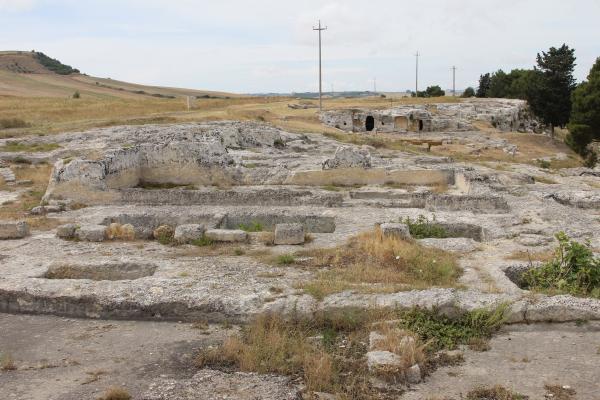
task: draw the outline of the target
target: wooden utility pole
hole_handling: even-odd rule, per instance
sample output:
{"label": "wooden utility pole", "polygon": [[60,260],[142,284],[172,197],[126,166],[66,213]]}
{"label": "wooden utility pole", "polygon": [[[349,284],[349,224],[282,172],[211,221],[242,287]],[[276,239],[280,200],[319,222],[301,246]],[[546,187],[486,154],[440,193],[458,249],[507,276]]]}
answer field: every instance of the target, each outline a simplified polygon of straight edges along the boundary
{"label": "wooden utility pole", "polygon": [[418,50],[415,55],[416,59],[416,69],[415,88],[415,97],[418,97],[418,81],[419,63],[419,58],[420,54]]}
{"label": "wooden utility pole", "polygon": [[321,22],[319,19],[318,27],[313,27],[313,31],[318,31],[319,57],[319,110],[322,111],[322,49],[322,31],[327,30],[327,27],[323,27],[321,26]]}

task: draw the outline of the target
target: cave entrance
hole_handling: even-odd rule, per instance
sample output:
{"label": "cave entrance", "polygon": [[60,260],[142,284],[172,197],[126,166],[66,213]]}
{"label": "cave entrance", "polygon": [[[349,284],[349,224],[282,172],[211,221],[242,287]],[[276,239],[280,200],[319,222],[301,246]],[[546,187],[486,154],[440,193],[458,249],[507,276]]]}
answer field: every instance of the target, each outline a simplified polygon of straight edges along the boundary
{"label": "cave entrance", "polygon": [[373,130],[375,126],[375,121],[373,116],[367,116],[365,124],[365,127],[366,131],[373,131]]}

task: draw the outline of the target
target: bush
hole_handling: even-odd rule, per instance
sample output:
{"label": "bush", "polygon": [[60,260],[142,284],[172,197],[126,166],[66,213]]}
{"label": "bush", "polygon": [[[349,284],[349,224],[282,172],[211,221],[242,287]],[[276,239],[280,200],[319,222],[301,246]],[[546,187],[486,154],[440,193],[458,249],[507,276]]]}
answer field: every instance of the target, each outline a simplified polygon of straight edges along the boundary
{"label": "bush", "polygon": [[466,98],[475,97],[476,94],[474,88],[470,87],[466,88],[461,97]]}
{"label": "bush", "polygon": [[15,118],[11,118],[13,119],[0,119],[0,129],[4,129],[19,128],[28,127],[29,125],[28,123],[21,119]]}
{"label": "bush", "polygon": [[263,224],[257,221],[254,221],[248,224],[241,224],[237,227],[240,229],[246,232],[261,232],[265,229],[264,228]]}
{"label": "bush", "polygon": [[461,344],[468,344],[475,339],[488,338],[495,332],[496,332],[505,321],[505,312],[508,307],[507,305],[502,305],[492,310],[479,309],[464,314],[456,319],[452,319],[447,316],[434,311],[415,309],[404,312],[400,318],[402,327],[411,331],[418,335],[425,342],[429,342],[432,349],[452,349]]}
{"label": "bush", "polygon": [[425,216],[421,215],[414,222],[408,217],[403,221],[409,228],[409,232],[411,233],[412,237],[416,239],[433,238],[447,238],[448,234],[447,230],[442,226],[436,223],[435,222],[435,216],[433,221],[429,221]]}
{"label": "bush", "polygon": [[563,293],[600,298],[600,258],[595,257],[589,242],[581,243],[571,240],[563,231],[556,235],[559,244],[555,252],[554,259],[537,268],[532,268],[522,275],[522,280],[526,288],[553,293]]}
{"label": "bush", "polygon": [[79,91],[77,91],[72,95],[73,99],[79,99],[81,96]]}
{"label": "bush", "polygon": [[203,247],[210,246],[214,244],[214,240],[204,235],[199,239],[195,239],[197,240],[192,241],[192,244],[199,247]]}
{"label": "bush", "polygon": [[294,256],[290,254],[281,254],[283,255],[279,255],[276,260],[277,264],[284,265],[289,265],[295,263],[295,261],[296,261]]}
{"label": "bush", "polygon": [[34,52],[35,58],[46,68],[51,71],[61,75],[69,75],[75,73],[79,73],[80,71],[71,67],[71,66],[66,65],[55,59],[53,59],[40,52]]}

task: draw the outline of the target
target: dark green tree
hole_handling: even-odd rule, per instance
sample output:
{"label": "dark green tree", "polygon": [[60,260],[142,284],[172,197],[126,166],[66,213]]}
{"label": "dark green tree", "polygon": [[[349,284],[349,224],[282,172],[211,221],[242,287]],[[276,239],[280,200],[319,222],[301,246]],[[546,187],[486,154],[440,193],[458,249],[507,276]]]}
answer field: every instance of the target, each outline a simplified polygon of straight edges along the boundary
{"label": "dark green tree", "polygon": [[440,97],[445,96],[445,91],[441,89],[442,88],[438,85],[433,85],[435,86],[431,86],[427,87],[426,91],[427,97]]}
{"label": "dark green tree", "polygon": [[574,50],[564,44],[559,48],[552,47],[548,51],[537,55],[537,65],[534,69],[533,83],[527,96],[532,110],[544,123],[550,126],[552,136],[554,136],[554,126],[565,126],[569,120],[572,106],[571,95],[576,85],[573,75],[576,60]]}
{"label": "dark green tree", "polygon": [[474,97],[476,94],[474,88],[470,87],[467,87],[462,94],[462,96],[460,97],[467,98]]}
{"label": "dark green tree", "polygon": [[589,152],[587,146],[594,140],[600,140],[600,56],[596,61],[589,73],[586,81],[582,83],[573,91],[572,98],[572,106],[570,122],[568,126],[570,131],[566,139],[567,144],[580,154],[589,158],[587,160],[593,160],[594,155]]}
{"label": "dark green tree", "polygon": [[487,94],[490,87],[491,75],[488,73],[485,74],[480,76],[479,82],[479,86],[476,93],[476,97],[483,98],[488,97]]}

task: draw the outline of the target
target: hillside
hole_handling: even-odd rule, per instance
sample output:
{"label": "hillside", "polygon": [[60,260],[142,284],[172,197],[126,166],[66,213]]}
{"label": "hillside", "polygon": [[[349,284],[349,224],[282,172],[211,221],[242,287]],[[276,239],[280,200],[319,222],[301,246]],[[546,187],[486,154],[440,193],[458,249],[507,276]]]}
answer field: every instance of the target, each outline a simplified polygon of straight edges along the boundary
{"label": "hillside", "polygon": [[173,98],[189,96],[204,97],[239,97],[240,95],[221,92],[151,86],[130,83],[104,78],[98,78],[79,73],[79,70],[51,58],[42,53],[17,51],[1,51],[0,56],[0,95],[26,97],[70,97],[77,91],[83,96],[99,98],[119,98],[130,99],[159,98]]}

